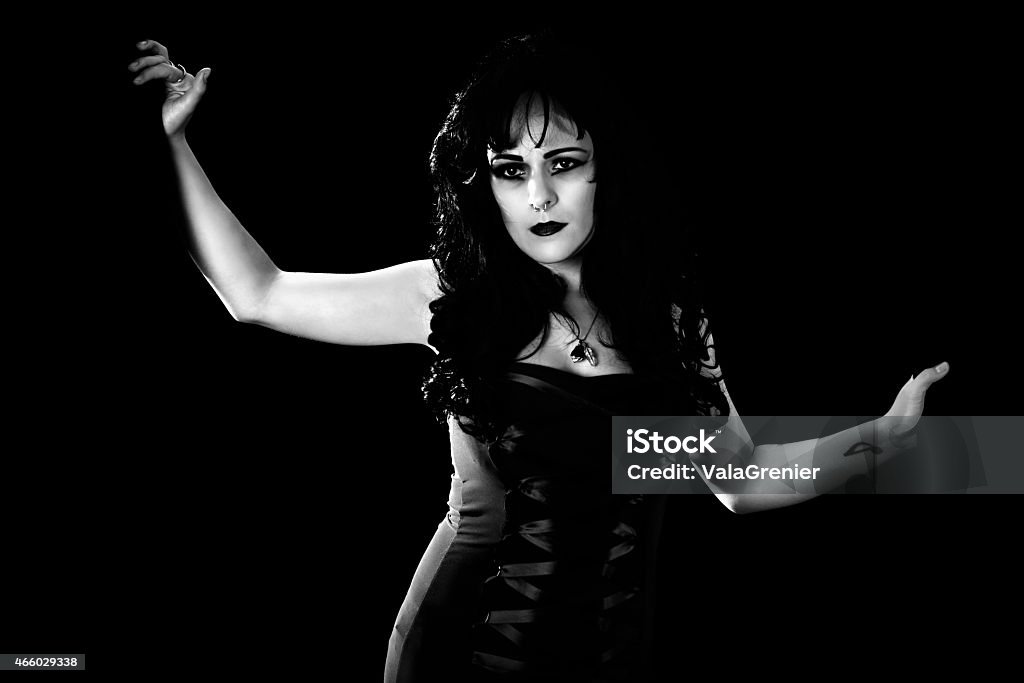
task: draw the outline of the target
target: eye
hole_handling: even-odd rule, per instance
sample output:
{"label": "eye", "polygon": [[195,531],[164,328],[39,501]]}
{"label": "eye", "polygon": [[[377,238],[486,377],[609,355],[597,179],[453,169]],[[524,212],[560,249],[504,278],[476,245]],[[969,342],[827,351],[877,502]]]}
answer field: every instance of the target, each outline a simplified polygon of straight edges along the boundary
{"label": "eye", "polygon": [[553,172],[558,173],[568,171],[583,165],[585,162],[579,160],[571,157],[564,157],[555,160],[552,165]]}
{"label": "eye", "polygon": [[512,180],[521,178],[524,174],[524,172],[522,168],[514,164],[505,164],[498,166],[492,167],[491,172],[496,178],[503,179]]}

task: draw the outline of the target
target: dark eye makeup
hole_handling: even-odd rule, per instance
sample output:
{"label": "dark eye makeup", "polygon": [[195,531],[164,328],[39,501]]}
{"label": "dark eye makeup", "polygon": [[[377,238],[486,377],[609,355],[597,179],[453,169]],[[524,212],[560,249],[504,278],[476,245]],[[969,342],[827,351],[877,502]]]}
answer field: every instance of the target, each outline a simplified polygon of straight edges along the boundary
{"label": "dark eye makeup", "polygon": [[504,164],[491,167],[491,173],[497,178],[510,180],[520,178],[524,172],[522,168],[515,164]]}
{"label": "dark eye makeup", "polygon": [[[525,174],[525,165],[513,163],[495,165],[491,167],[491,172],[496,178],[510,180],[516,180],[522,178]],[[588,162],[571,157],[563,157],[554,160],[552,164],[553,176],[582,166]]]}

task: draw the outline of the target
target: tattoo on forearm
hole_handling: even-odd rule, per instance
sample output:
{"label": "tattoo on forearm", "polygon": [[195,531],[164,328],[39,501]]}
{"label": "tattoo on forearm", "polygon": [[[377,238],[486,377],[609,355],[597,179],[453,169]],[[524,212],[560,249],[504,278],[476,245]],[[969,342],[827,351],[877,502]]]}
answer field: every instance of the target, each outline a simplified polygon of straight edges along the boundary
{"label": "tattoo on forearm", "polygon": [[874,445],[866,442],[859,442],[855,444],[843,454],[846,457],[869,452],[874,455],[881,454],[884,450]]}

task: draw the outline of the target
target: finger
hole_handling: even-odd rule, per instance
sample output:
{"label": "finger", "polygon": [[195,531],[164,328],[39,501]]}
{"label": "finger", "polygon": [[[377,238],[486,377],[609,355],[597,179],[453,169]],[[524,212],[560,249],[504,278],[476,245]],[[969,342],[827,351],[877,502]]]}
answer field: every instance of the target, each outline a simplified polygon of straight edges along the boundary
{"label": "finger", "polygon": [[129,70],[135,72],[147,67],[162,63],[169,63],[167,59],[161,55],[149,55],[136,60],[129,65]]}
{"label": "finger", "polygon": [[929,383],[936,381],[943,378],[948,374],[949,366],[949,362],[943,362],[938,365],[923,372],[922,375],[926,375]]}
{"label": "finger", "polygon": [[176,82],[184,76],[183,71],[165,62],[147,68],[136,77],[133,82],[138,85],[145,83],[151,80],[160,79],[166,80],[172,82]]}
{"label": "finger", "polygon": [[137,43],[136,47],[141,50],[151,51],[163,57],[169,61],[169,54],[167,48],[155,41],[148,40],[150,41],[142,41]]}
{"label": "finger", "polygon": [[194,78],[192,90],[195,91],[196,96],[201,97],[204,93],[206,89],[209,74],[213,70],[207,67],[199,71]]}
{"label": "finger", "polygon": [[182,96],[191,98],[197,102],[204,94],[206,89],[208,76],[211,70],[210,68],[200,69],[199,73],[194,76],[186,73],[186,79],[183,84],[177,85],[171,84],[168,86],[169,90],[169,97],[175,96],[170,91],[177,90]]}
{"label": "finger", "polygon": [[916,379],[920,384],[922,388],[926,390],[931,384],[941,379],[947,375],[949,370],[949,366],[948,362],[943,362],[937,366],[924,370],[918,375]]}

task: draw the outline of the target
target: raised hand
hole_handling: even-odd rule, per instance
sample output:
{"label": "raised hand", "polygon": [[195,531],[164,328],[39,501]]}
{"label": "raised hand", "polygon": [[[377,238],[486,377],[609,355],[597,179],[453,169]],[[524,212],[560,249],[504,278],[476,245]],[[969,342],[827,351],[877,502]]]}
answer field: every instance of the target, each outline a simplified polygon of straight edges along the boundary
{"label": "raised hand", "polygon": [[187,73],[180,65],[176,66],[170,61],[167,48],[151,39],[136,44],[142,55],[129,65],[129,71],[138,74],[132,82],[137,86],[152,80],[161,80],[164,84],[166,96],[162,109],[162,117],[165,131],[169,138],[184,135],[185,128],[205,90],[211,68],[202,68],[196,76]]}
{"label": "raised hand", "polygon": [[892,406],[886,414],[886,417],[904,417],[908,419],[900,421],[900,431],[912,429],[917,423],[919,417],[923,414],[926,392],[933,384],[949,374],[949,365],[946,361],[935,367],[926,369],[916,377],[912,376],[900,390]]}

